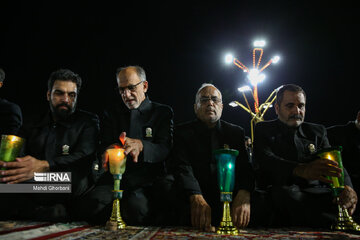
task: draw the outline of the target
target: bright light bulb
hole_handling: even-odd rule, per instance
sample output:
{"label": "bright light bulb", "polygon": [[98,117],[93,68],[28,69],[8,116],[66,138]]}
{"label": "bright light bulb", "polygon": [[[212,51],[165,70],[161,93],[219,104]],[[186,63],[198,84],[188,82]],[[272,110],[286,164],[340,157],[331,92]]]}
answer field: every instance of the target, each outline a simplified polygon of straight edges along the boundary
{"label": "bright light bulb", "polygon": [[259,82],[257,83],[260,83],[264,81],[265,77],[265,75],[264,74],[260,74],[258,77],[257,81]]}
{"label": "bright light bulb", "polygon": [[266,43],[264,40],[258,40],[254,41],[254,47],[264,47]]}
{"label": "bright light bulb", "polygon": [[260,83],[265,80],[265,75],[263,74],[258,74],[260,73],[258,69],[251,69],[248,76],[250,83],[254,86],[255,86],[259,83]]}
{"label": "bright light bulb", "polygon": [[233,101],[228,104],[232,107],[237,107],[239,105],[235,104],[237,103]]}
{"label": "bright light bulb", "polygon": [[242,92],[251,91],[251,88],[248,86],[244,86],[237,89],[239,90],[237,91]]}
{"label": "bright light bulb", "polygon": [[280,57],[278,56],[276,56],[272,58],[272,63],[276,64],[280,59]]}
{"label": "bright light bulb", "polygon": [[232,54],[227,54],[225,57],[225,62],[228,64],[232,63],[234,58]]}

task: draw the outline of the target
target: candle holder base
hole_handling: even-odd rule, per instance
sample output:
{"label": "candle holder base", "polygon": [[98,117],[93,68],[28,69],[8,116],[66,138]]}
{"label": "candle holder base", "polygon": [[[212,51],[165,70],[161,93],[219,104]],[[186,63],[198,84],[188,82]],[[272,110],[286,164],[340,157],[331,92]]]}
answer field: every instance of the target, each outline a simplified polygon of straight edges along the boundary
{"label": "candle holder base", "polygon": [[106,229],[114,231],[117,230],[124,229],[126,228],[126,224],[123,220],[120,213],[120,199],[116,199],[113,201],[113,205],[112,212],[110,219],[107,221],[106,225]]}
{"label": "candle holder base", "polygon": [[228,201],[225,201],[223,204],[223,215],[222,220],[220,223],[220,225],[217,230],[217,234],[230,235],[238,235],[239,231],[238,230],[233,224],[230,213],[230,205]]}
{"label": "candle holder base", "polygon": [[360,232],[360,225],[357,224],[348,213],[347,209],[342,208],[339,204],[338,207],[338,214],[336,222],[331,226],[332,231],[333,230],[340,231],[353,231]]}

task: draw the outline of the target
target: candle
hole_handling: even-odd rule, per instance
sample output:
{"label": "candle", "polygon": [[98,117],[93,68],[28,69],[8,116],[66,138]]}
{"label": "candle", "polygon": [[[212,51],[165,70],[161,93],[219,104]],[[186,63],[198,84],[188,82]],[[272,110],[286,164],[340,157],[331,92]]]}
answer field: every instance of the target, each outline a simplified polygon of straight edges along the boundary
{"label": "candle", "polygon": [[24,139],[14,135],[2,135],[1,141],[0,152],[0,160],[8,162],[14,161],[15,159],[18,155],[22,147],[24,140]]}
{"label": "candle", "polygon": [[111,174],[123,174],[125,170],[126,156],[124,153],[125,149],[123,148],[111,148],[113,149],[108,149],[106,150],[108,154],[109,158],[109,165]]}

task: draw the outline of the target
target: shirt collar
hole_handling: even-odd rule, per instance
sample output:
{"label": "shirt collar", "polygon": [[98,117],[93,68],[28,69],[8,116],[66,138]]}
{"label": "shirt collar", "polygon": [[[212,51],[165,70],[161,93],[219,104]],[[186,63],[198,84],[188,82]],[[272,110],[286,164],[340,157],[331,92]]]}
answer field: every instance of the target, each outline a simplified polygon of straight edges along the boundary
{"label": "shirt collar", "polygon": [[[51,110],[47,111],[43,118],[41,118],[41,119],[35,126],[39,127],[48,125],[55,124],[55,122],[52,117]],[[67,128],[70,128],[72,124],[75,117],[76,111],[70,115],[68,119],[61,121],[57,121],[56,123],[57,125],[61,125]]]}
{"label": "shirt collar", "polygon": [[221,122],[219,119],[216,123],[215,127],[213,128],[208,128],[206,124],[199,119],[197,118],[196,117],[195,121],[201,131],[210,131],[214,130],[219,131],[221,128]]}
{"label": "shirt collar", "polygon": [[290,127],[284,123],[279,119],[277,119],[278,125],[279,125],[281,130],[287,133],[291,133],[291,132],[295,133],[299,133],[302,137],[306,137],[306,136],[303,129],[302,124],[300,126],[293,128],[295,127]]}
{"label": "shirt collar", "polygon": [[150,99],[146,96],[146,97],[143,101],[138,108],[132,110],[138,110],[139,112],[143,114],[144,113],[149,112],[151,109],[151,103]]}

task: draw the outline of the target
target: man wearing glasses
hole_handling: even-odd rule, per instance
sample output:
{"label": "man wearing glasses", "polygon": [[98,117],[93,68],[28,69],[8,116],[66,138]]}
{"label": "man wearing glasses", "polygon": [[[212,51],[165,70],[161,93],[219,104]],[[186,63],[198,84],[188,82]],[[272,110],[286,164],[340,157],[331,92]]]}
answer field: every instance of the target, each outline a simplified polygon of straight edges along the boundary
{"label": "man wearing glasses", "polygon": [[177,184],[181,189],[180,197],[184,197],[185,217],[183,224],[190,224],[193,226],[206,231],[214,231],[214,225],[218,225],[221,219],[222,213],[219,190],[217,182],[216,163],[212,152],[216,149],[223,148],[226,143],[230,148],[239,150],[239,155],[236,161],[236,175],[234,195],[234,200],[232,206],[232,215],[234,223],[237,227],[246,227],[250,220],[250,193],[254,186],[254,179],[251,168],[248,161],[244,143],[244,130],[240,127],[226,122],[220,119],[222,114],[223,105],[221,92],[212,84],[203,84],[197,92],[194,106],[194,110],[197,118],[193,121],[182,124],[176,127],[174,138],[174,147],[172,157],[173,170]]}
{"label": "man wearing glasses", "polygon": [[[169,106],[153,102],[147,97],[148,84],[144,69],[138,66],[130,66],[119,68],[116,74],[119,93],[125,106],[120,106],[106,110],[104,116],[101,126],[101,153],[115,145],[124,146],[127,157],[126,170],[121,181],[121,189],[125,191],[121,203],[122,208],[121,212],[125,222],[130,225],[146,225],[154,223],[153,219],[157,201],[156,197],[160,195],[156,193],[155,189],[160,178],[164,173],[164,161],[167,157],[170,151],[172,144],[173,120],[173,111]],[[95,189],[89,196],[88,203],[92,204],[90,208],[93,209],[92,215],[89,220],[96,222],[105,222],[109,217],[111,213],[113,180],[112,176],[107,170],[107,159],[103,154],[103,166],[106,172],[101,176]],[[119,139],[120,135],[125,140],[123,145]]]}

